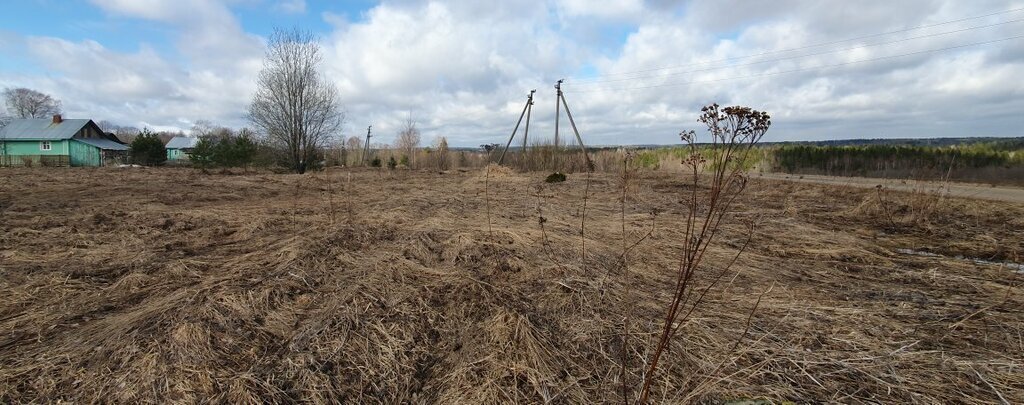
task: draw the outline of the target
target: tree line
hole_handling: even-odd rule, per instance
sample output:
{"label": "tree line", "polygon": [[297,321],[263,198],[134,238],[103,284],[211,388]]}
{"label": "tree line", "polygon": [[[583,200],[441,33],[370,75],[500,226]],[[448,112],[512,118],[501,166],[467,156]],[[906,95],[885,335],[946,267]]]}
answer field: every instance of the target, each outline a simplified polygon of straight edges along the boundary
{"label": "tree line", "polygon": [[843,146],[825,146],[787,145],[776,148],[772,153],[774,167],[779,171],[793,172],[803,169],[815,169],[829,174],[836,173],[862,174],[871,171],[898,170],[934,170],[1015,166],[1024,165],[1024,147],[1018,139],[1004,142],[996,142],[947,147],[937,147],[889,145]]}
{"label": "tree line", "polygon": [[784,145],[771,148],[765,156],[768,170],[789,173],[894,178],[922,180],[948,180],[978,182],[998,184],[1024,185],[1024,138],[946,146],[879,145],[839,146]]}

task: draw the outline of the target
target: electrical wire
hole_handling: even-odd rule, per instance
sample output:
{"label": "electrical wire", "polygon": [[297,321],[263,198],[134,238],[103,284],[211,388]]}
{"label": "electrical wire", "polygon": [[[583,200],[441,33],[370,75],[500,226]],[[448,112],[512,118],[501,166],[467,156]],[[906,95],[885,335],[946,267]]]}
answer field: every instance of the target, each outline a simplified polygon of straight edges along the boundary
{"label": "electrical wire", "polygon": [[1024,34],[1010,37],[993,40],[913,52],[895,55],[865,59],[828,65],[810,67],[793,69],[775,72],[768,72],[760,74],[705,80],[699,80],[637,87],[608,88],[576,91],[563,86],[563,92],[570,93],[590,93],[610,91],[626,91],[668,87],[684,86],[692,84],[717,82],[753,78],[774,76],[791,73],[820,69],[824,69],[897,58],[945,51],[949,50],[989,44],[1024,38]]}
{"label": "electrical wire", "polygon": [[1019,19],[990,24],[931,34],[878,43],[862,45],[846,48],[824,51],[813,53],[758,61],[741,64],[718,66],[672,73],[650,76],[640,76],[618,79],[613,79],[597,81],[577,82],[570,82],[578,86],[585,86],[642,79],[672,77],[693,73],[740,67],[750,66],[767,63],[790,60],[841,52],[877,46],[887,45],[919,39],[927,38],[980,29],[1024,21],[1024,19]]}
{"label": "electrical wire", "polygon": [[682,68],[720,62],[725,62],[794,51],[831,45],[865,39],[929,28],[993,16],[1021,11],[1024,11],[1024,8],[1016,8],[977,16],[964,18],[937,23],[917,26],[909,28],[885,32],[814,44],[793,48],[772,51],[768,51],[756,54],[733,57],[701,62],[696,62],[685,65],[666,66],[654,68],[632,71],[611,73],[572,80],[575,83],[580,83],[605,77],[626,75],[630,74]]}

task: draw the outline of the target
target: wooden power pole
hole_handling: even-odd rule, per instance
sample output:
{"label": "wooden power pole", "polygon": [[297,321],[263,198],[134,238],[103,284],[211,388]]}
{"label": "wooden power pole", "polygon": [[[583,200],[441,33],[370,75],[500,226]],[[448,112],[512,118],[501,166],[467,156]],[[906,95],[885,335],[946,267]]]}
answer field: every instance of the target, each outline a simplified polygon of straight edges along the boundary
{"label": "wooden power pole", "polygon": [[555,86],[556,92],[556,110],[555,121],[554,144],[554,149],[557,151],[559,148],[559,133],[560,105],[559,103],[562,97],[561,85],[565,79],[561,79],[557,81]]}
{"label": "wooden power pole", "polygon": [[524,116],[526,117],[526,124],[524,129],[523,144],[523,148],[525,152],[528,133],[530,114],[532,110],[533,101],[533,97],[536,90],[531,90],[529,94],[523,110],[502,152],[500,156],[498,164],[502,164],[507,151],[519,127],[523,120]]}
{"label": "wooden power pole", "polygon": [[365,166],[368,160],[369,145],[370,146],[371,133],[372,125],[369,125],[367,131],[366,140],[364,145],[363,158],[362,160]]}
{"label": "wooden power pole", "polygon": [[555,141],[555,148],[558,149],[558,129],[560,112],[559,107],[560,105],[564,107],[566,113],[586,162],[587,167],[591,172],[594,168],[594,165],[589,156],[589,154],[586,149],[581,136],[576,126],[560,85],[564,82],[564,79],[558,81],[555,86],[557,92],[556,105]]}

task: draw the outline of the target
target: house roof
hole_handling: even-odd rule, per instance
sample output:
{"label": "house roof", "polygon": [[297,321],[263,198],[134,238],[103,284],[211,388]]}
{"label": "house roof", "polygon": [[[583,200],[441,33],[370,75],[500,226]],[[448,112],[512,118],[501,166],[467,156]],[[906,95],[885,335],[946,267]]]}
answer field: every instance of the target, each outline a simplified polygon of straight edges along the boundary
{"label": "house roof", "polygon": [[171,149],[190,149],[195,147],[198,142],[198,138],[190,137],[177,136],[168,141],[164,148]]}
{"label": "house roof", "polygon": [[75,134],[89,123],[90,119],[63,119],[59,124],[54,124],[50,118],[43,118],[39,119],[17,119],[13,120],[6,126],[0,129],[0,139],[13,140],[60,140],[72,138]]}
{"label": "house roof", "polygon": [[127,151],[129,148],[125,145],[115,142],[111,140],[98,138],[77,138],[73,140],[80,142],[106,150]]}

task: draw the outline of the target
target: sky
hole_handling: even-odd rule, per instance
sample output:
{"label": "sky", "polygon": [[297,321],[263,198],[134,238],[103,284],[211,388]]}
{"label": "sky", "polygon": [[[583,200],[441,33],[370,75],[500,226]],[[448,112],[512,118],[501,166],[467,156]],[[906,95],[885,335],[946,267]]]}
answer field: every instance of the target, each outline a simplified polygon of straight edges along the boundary
{"label": "sky", "polygon": [[[1024,136],[1024,0],[996,1],[925,0],[841,1],[504,0],[500,1],[126,0],[25,0],[0,2],[0,88],[28,87],[61,99],[65,116],[161,130],[188,130],[200,119],[236,129],[247,125],[246,113],[263,60],[267,38],[275,28],[299,28],[316,34],[323,50],[323,74],[338,87],[347,119],[341,136],[364,136],[367,125],[373,125],[375,142],[390,143],[410,114],[420,127],[425,145],[443,136],[455,147],[506,142],[532,88],[537,90],[530,125],[530,140],[551,139],[555,128],[555,81],[564,79],[565,98],[586,145],[679,144],[679,131],[701,128],[696,120],[701,106],[708,104],[741,105],[770,113],[773,124],[764,141],[993,136]],[[563,114],[561,134],[572,133]]]}

